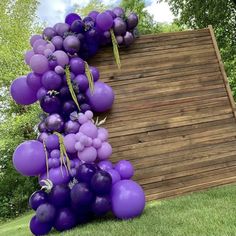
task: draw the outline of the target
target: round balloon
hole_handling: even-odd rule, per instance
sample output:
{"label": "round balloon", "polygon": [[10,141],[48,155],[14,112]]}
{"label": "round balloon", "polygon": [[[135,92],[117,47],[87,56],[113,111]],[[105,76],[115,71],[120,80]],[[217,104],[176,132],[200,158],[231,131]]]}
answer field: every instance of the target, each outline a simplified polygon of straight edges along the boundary
{"label": "round balloon", "polygon": [[46,168],[46,157],[43,145],[41,142],[33,140],[29,141],[27,141],[19,145],[16,149],[13,155],[13,164],[17,171],[23,175],[28,176],[36,176],[44,172]]}
{"label": "round balloon", "polygon": [[135,182],[131,180],[122,180],[113,185],[112,190],[111,197],[112,195],[112,208],[113,212],[117,218],[124,219],[131,219],[136,217],[142,214],[143,211],[145,206],[145,195],[143,190],[140,185],[139,185]]}
{"label": "round balloon", "polygon": [[94,90],[92,93],[89,88],[86,92],[86,95],[89,102],[89,104],[92,108],[93,111],[98,112],[104,112],[108,111],[112,107],[114,100],[115,96],[113,91],[111,87],[104,83],[99,81],[97,81],[94,85]]}
{"label": "round balloon", "polygon": [[31,89],[27,83],[27,77],[25,76],[21,77],[20,77],[14,80],[11,85],[10,92],[12,97],[15,101],[17,103],[23,105],[29,105],[35,103],[37,100],[37,91]]}

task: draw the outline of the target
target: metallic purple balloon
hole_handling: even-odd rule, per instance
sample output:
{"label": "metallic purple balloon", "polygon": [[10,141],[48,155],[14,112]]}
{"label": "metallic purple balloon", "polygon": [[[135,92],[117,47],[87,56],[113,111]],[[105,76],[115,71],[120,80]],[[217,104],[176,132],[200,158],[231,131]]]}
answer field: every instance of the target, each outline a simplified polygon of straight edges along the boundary
{"label": "metallic purple balloon", "polygon": [[43,74],[42,79],[42,83],[45,89],[46,88],[48,90],[56,90],[60,88],[62,84],[62,80],[60,76],[54,71],[47,71],[47,72]]}
{"label": "metallic purple balloon", "polygon": [[35,192],[30,196],[29,201],[29,205],[32,209],[36,211],[37,209],[40,205],[48,202],[48,196],[46,192],[42,190],[40,190]]}
{"label": "metallic purple balloon", "polygon": [[49,116],[48,116],[45,121],[46,126],[49,131],[54,131],[61,132],[63,130],[64,126],[64,122],[62,118],[59,114],[53,114]]}
{"label": "metallic purple balloon", "polygon": [[69,121],[65,123],[65,127],[64,130],[65,134],[75,134],[79,131],[80,125],[77,121],[70,121],[72,120]]}
{"label": "metallic purple balloon", "polygon": [[112,187],[111,197],[112,199],[112,210],[114,214],[117,218],[124,219],[131,219],[137,217],[142,214],[143,211],[145,206],[145,195],[143,190],[140,185],[139,185],[135,182],[131,180],[122,180],[118,182]]}
{"label": "metallic purple balloon", "polygon": [[115,96],[113,91],[111,87],[108,85],[102,82],[97,81],[94,85],[94,90],[92,94],[89,88],[86,92],[87,99],[88,97],[89,104],[94,112],[105,112],[111,109],[112,106],[114,101]]}
{"label": "metallic purple balloon", "polygon": [[79,20],[81,20],[81,18],[78,14],[74,13],[71,13],[67,15],[65,19],[65,23],[66,23],[71,26],[72,25],[74,21]]}
{"label": "metallic purple balloon", "polygon": [[132,33],[130,32],[126,32],[125,36],[124,37],[124,43],[126,46],[130,46],[134,41],[135,39]]}
{"label": "metallic purple balloon", "polygon": [[44,148],[42,143],[38,141],[32,140],[24,142],[17,147],[13,155],[13,164],[17,171],[23,175],[28,176],[36,176],[44,172],[46,168],[46,158]]}
{"label": "metallic purple balloon", "polygon": [[119,17],[117,17],[114,21],[114,31],[115,35],[119,35],[124,36],[126,34],[127,26],[124,20]]}
{"label": "metallic purple balloon", "polygon": [[63,47],[63,38],[60,36],[57,36],[53,37],[51,41],[53,45],[54,45],[56,50],[61,50]]}
{"label": "metallic purple balloon", "polygon": [[116,7],[112,10],[114,14],[118,17],[124,17],[125,15],[125,11],[120,7]]}
{"label": "metallic purple balloon", "polygon": [[80,41],[76,36],[70,35],[68,36],[64,39],[63,46],[66,52],[71,53],[69,54],[73,54],[79,51],[80,47]]}
{"label": "metallic purple balloon", "polygon": [[124,160],[122,160],[118,162],[115,166],[115,170],[120,174],[122,180],[123,179],[129,179],[133,177],[134,173],[134,169],[132,164],[131,163],[131,162]]}
{"label": "metallic purple balloon", "polygon": [[36,95],[37,91],[33,90],[28,86],[27,81],[27,77],[25,76],[17,78],[13,81],[10,88],[10,92],[12,97],[15,101],[18,104],[25,105],[29,105],[34,103],[37,101],[37,97]]}
{"label": "metallic purple balloon", "polygon": [[127,26],[129,30],[133,30],[138,24],[139,19],[138,18],[137,14],[133,13],[132,13],[128,16],[127,21]]}
{"label": "metallic purple balloon", "polygon": [[70,190],[68,186],[64,185],[57,185],[55,186],[54,186],[49,194],[49,200],[55,207],[60,208],[68,206],[70,203]]}

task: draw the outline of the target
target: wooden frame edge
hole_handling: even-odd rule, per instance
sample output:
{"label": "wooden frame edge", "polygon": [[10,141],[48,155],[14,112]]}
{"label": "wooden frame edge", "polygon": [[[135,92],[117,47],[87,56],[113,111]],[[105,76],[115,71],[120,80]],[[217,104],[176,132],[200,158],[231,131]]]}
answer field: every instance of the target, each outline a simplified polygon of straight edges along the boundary
{"label": "wooden frame edge", "polygon": [[232,110],[232,111],[234,115],[235,121],[236,119],[236,107],[234,99],[232,93],[227,76],[221,56],[217,42],[215,36],[214,31],[212,25],[209,25],[208,28],[209,29],[213,44],[216,54],[219,63],[220,69],[222,74],[225,87],[229,98]]}

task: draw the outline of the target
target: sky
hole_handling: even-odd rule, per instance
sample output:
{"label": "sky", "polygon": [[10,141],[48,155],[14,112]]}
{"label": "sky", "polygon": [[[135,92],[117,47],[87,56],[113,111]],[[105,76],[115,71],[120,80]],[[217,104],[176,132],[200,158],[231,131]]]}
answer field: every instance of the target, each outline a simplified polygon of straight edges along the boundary
{"label": "sky", "polygon": [[[76,6],[82,6],[86,5],[89,1],[90,0],[82,0],[84,1],[78,0],[40,0],[40,4],[38,8],[37,14],[39,18],[42,22],[46,22],[49,25],[53,25],[58,22],[63,22],[66,15],[67,14],[73,11]],[[151,13],[154,17],[155,22],[165,22],[169,23],[173,21],[174,17],[171,12],[169,8],[168,3],[162,3],[158,4],[156,0],[147,0],[146,3],[147,7],[146,8],[150,14]],[[119,0],[102,0],[105,4],[109,4],[119,2]]]}

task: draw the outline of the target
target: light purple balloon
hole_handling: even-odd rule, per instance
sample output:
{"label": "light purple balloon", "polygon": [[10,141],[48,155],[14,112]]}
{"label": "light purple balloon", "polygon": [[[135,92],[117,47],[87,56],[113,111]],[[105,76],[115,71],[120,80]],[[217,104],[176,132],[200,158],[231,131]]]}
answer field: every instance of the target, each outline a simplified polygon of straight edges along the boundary
{"label": "light purple balloon", "polygon": [[35,54],[33,50],[30,50],[26,52],[24,56],[24,59],[27,65],[28,64],[29,66],[30,62],[30,61],[32,57],[32,56],[36,55]]}
{"label": "light purple balloon", "polygon": [[59,149],[55,149],[50,152],[50,157],[54,159],[56,158],[59,159],[60,157],[60,150]]}
{"label": "light purple balloon", "polygon": [[79,133],[80,132],[87,136],[91,138],[96,138],[98,134],[98,130],[95,124],[94,124],[90,121],[89,121],[85,123],[80,127]]}
{"label": "light purple balloon", "polygon": [[112,149],[111,145],[107,142],[103,142],[105,143],[102,143],[102,145],[97,151],[98,156],[99,160],[106,160],[110,158],[112,154]]}
{"label": "light purple balloon", "polygon": [[63,38],[60,36],[57,36],[53,37],[51,41],[53,45],[54,45],[56,50],[61,50],[63,47]]}
{"label": "light purple balloon", "polygon": [[54,29],[57,33],[59,35],[63,37],[65,33],[69,32],[70,28],[70,26],[66,23],[56,23],[58,24],[54,25],[53,29],[54,27]]}
{"label": "light purple balloon", "polygon": [[86,148],[81,152],[78,154],[78,156],[80,160],[85,162],[87,163],[91,163],[95,161],[97,157],[97,152],[95,148],[93,147],[88,147]]}
{"label": "light purple balloon", "polygon": [[92,108],[93,111],[98,112],[105,112],[111,109],[112,106],[115,98],[114,93],[111,87],[108,85],[102,82],[97,81],[97,82],[94,83],[94,90],[92,94],[89,88],[86,92],[87,99],[88,97],[89,104]]}
{"label": "light purple balloon", "polygon": [[69,64],[69,58],[67,54],[63,51],[62,50],[58,50],[54,52],[53,55],[54,57],[55,55],[58,65],[59,65],[63,67],[64,67],[64,66]]}
{"label": "light purple balloon", "polygon": [[10,88],[10,92],[12,97],[15,101],[18,104],[25,105],[29,105],[35,103],[37,100],[37,91],[33,90],[28,86],[27,81],[27,77],[25,76],[17,78],[13,81]]}
{"label": "light purple balloon", "polygon": [[117,182],[121,180],[120,174],[118,173],[119,172],[113,169],[108,169],[107,171],[110,175],[112,178],[112,185],[116,184]]}
{"label": "light purple balloon", "polygon": [[79,113],[79,119],[78,120],[81,125],[85,124],[88,120],[87,116],[85,114],[81,113]]}
{"label": "light purple balloon", "polygon": [[82,152],[84,149],[85,148],[84,145],[79,142],[78,141],[75,145],[75,149],[79,152]]}
{"label": "light purple balloon", "polygon": [[44,142],[42,141],[45,141],[49,135],[45,132],[44,132],[40,134],[37,139],[39,141],[42,143]]}
{"label": "light purple balloon", "polygon": [[41,35],[33,35],[32,37],[31,35],[30,42],[30,43],[32,47],[35,42],[36,41],[43,38],[42,37]]}
{"label": "light purple balloon", "polygon": [[131,163],[131,162],[124,160],[122,160],[118,162],[115,166],[115,171],[116,169],[119,173],[122,179],[129,179],[133,177],[134,173],[134,169],[132,164]]}
{"label": "light purple balloon", "polygon": [[93,138],[93,147],[97,149],[98,149],[102,146],[102,142],[99,138],[95,138],[94,140]]}
{"label": "light purple balloon", "polygon": [[33,71],[38,74],[42,74],[49,70],[49,67],[48,60],[44,55],[40,55],[39,54],[32,56],[32,57],[30,61],[30,66]]}
{"label": "light purple balloon", "polygon": [[[67,172],[65,167],[63,166],[61,167],[55,168],[51,168],[49,171],[49,178],[52,182],[54,186],[55,185],[68,184],[68,183],[70,180],[70,176]],[[47,175],[45,172],[44,174],[40,176],[40,182],[41,180],[45,180],[47,179]],[[42,181],[41,184],[42,186]]]}
{"label": "light purple balloon", "polygon": [[122,180],[113,185],[112,190],[111,196],[112,204],[112,210],[114,214],[117,218],[124,219],[131,219],[137,217],[141,215],[145,207],[145,195],[143,190],[140,185],[139,185],[135,182],[131,180]]}
{"label": "light purple balloon", "polygon": [[98,163],[99,168],[105,171],[107,171],[111,169],[113,169],[113,164],[109,161],[102,161]]}
{"label": "light purple balloon", "polygon": [[103,142],[108,140],[109,134],[107,129],[103,128],[99,128],[98,131],[98,139],[99,139]]}
{"label": "light purple balloon", "polygon": [[72,154],[77,152],[77,150],[75,148],[76,141],[76,137],[75,134],[69,134],[65,136],[64,139],[64,144],[66,148],[66,150],[67,152]]}
{"label": "light purple balloon", "polygon": [[32,140],[24,142],[17,147],[13,155],[13,164],[17,171],[23,175],[28,176],[36,176],[44,172],[46,168],[46,157],[43,145],[41,142],[35,140]]}
{"label": "light purple balloon", "polygon": [[33,48],[34,52],[38,54],[42,52],[40,51],[44,51],[41,49],[40,50],[40,46],[44,46],[44,50],[46,45],[47,45],[47,41],[43,39],[39,39],[35,41],[33,45]]}

